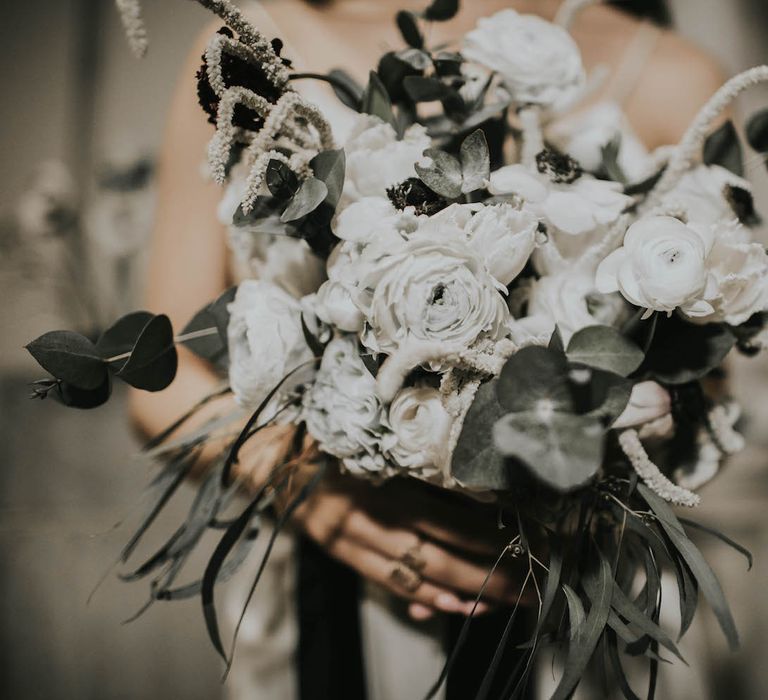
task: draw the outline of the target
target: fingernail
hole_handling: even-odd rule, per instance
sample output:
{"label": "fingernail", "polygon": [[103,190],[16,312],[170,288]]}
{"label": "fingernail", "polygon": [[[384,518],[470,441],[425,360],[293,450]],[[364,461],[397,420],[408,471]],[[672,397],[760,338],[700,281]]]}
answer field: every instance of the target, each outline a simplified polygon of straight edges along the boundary
{"label": "fingernail", "polygon": [[486,603],[481,601],[476,604],[474,602],[470,602],[465,604],[465,614],[468,615],[474,614],[477,615],[481,615],[486,613],[490,610],[490,606]]}
{"label": "fingernail", "polygon": [[414,620],[419,621],[423,621],[429,619],[433,614],[431,610],[425,606],[417,604],[412,604],[409,608],[410,615]]}
{"label": "fingernail", "polygon": [[440,609],[447,612],[460,612],[463,608],[463,604],[457,597],[449,593],[440,593],[435,600],[435,605]]}

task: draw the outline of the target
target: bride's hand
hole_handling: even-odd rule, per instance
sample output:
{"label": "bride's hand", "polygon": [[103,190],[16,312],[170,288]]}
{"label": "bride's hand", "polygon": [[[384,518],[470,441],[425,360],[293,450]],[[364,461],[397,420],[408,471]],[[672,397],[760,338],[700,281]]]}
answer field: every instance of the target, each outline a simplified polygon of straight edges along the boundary
{"label": "bride's hand", "polygon": [[[379,486],[352,477],[335,474],[327,479],[296,512],[295,520],[308,535],[326,548],[329,553],[368,578],[410,601],[409,612],[415,619],[427,619],[435,610],[468,615],[491,567],[512,536],[508,530],[500,531],[497,524],[495,510],[447,493],[441,493],[412,480],[395,480]],[[523,579],[523,564],[508,558],[490,579],[475,614],[485,612],[496,604],[516,604]],[[403,556],[408,567],[403,573]],[[528,594],[521,602],[531,602]]]}

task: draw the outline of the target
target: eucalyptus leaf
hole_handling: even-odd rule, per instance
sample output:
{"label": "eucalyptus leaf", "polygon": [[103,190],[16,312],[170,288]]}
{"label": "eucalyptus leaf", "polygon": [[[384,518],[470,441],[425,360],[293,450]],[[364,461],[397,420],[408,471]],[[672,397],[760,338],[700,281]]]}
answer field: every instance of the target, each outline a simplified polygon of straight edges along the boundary
{"label": "eucalyptus leaf", "polygon": [[753,556],[751,552],[743,546],[733,540],[714,528],[709,527],[697,522],[684,518],[679,518],[680,522],[688,526],[702,531],[715,537],[742,555],[747,560],[748,570],[751,570],[753,565]]}
{"label": "eucalyptus leaf", "polygon": [[568,377],[570,369],[565,355],[549,348],[529,346],[516,353],[507,361],[500,374],[497,389],[499,404],[509,411],[533,411],[542,400],[548,401],[556,411],[569,411],[573,409],[573,400]]}
{"label": "eucalyptus leaf", "polygon": [[122,317],[106,330],[102,334],[96,344],[96,348],[104,360],[132,351],[141,333],[154,315],[147,311],[136,311]]}
{"label": "eucalyptus leaf", "polygon": [[742,150],[738,135],[732,121],[729,120],[708,137],[704,145],[703,160],[706,165],[719,165],[740,176],[744,175],[743,157]]}
{"label": "eucalyptus leaf", "polygon": [[369,75],[369,82],[363,94],[362,98],[361,111],[378,117],[395,128],[396,122],[392,107],[392,103],[389,95],[380,77],[375,71],[371,71]]}
{"label": "eucalyptus leaf", "polygon": [[480,386],[464,421],[461,433],[452,457],[451,474],[465,486],[493,490],[503,490],[511,486],[505,459],[496,449],[493,439],[493,425],[505,412],[498,402],[496,394],[496,380],[490,380]]}
{"label": "eucalyptus leaf", "polygon": [[632,373],[639,368],[644,358],[644,353],[635,343],[610,326],[596,325],[578,330],[571,338],[566,353],[569,361],[612,372],[624,377]]}
{"label": "eucalyptus leaf", "polygon": [[325,183],[315,177],[308,177],[301,184],[298,190],[290,201],[287,207],[281,216],[281,221],[286,222],[297,221],[316,209],[325,199],[328,194],[328,189]]}
{"label": "eucalyptus leaf", "polygon": [[414,166],[417,173],[423,182],[436,193],[450,199],[454,199],[462,195],[462,175],[460,162],[453,156],[443,151],[436,149],[426,149],[423,155],[431,159],[431,163],[427,166],[423,166],[418,163]]}
{"label": "eucalyptus leaf", "polygon": [[567,492],[583,485],[596,474],[602,463],[604,447],[604,429],[600,420],[593,416],[572,414],[540,409],[540,410],[507,414],[494,424],[493,433],[496,448],[503,455],[516,458],[524,462],[532,474],[551,487],[562,492]]}
{"label": "eucalyptus leaf", "polygon": [[490,157],[488,145],[485,134],[482,129],[477,129],[468,136],[463,142],[460,149],[460,158],[463,182],[462,183],[462,192],[469,193],[484,188],[487,181],[490,176]]}
{"label": "eucalyptus leaf", "polygon": [[412,12],[401,10],[396,14],[396,22],[399,30],[404,40],[410,46],[419,49],[423,48],[424,44],[423,37],[419,29],[416,15]]}
{"label": "eucalyptus leaf", "polygon": [[341,102],[351,109],[358,112],[362,111],[361,108],[364,89],[345,71],[339,68],[331,70],[328,74],[328,78],[334,92]]}
{"label": "eucalyptus leaf", "polygon": [[271,194],[277,199],[282,201],[286,201],[292,197],[296,192],[300,184],[298,176],[281,160],[271,159],[267,166],[265,177],[266,184]]}
{"label": "eucalyptus leaf", "polygon": [[582,631],[583,626],[586,619],[586,615],[583,604],[580,598],[571,587],[566,584],[562,584],[562,588],[566,598],[569,616],[569,639],[574,640],[578,638]]}
{"label": "eucalyptus leaf", "polygon": [[746,127],[746,137],[749,144],[754,150],[760,153],[768,153],[768,109],[764,109],[751,116]]}
{"label": "eucalyptus leaf", "polygon": [[335,149],[321,152],[309,162],[315,177],[325,183],[328,192],[324,203],[331,209],[335,211],[342,194],[345,178],[345,171],[346,157],[343,149]]}
{"label": "eucalyptus leaf", "polygon": [[108,374],[107,366],[94,343],[81,334],[71,331],[51,331],[30,342],[26,348],[38,363],[53,376],[65,382],[73,388],[85,390],[95,390],[103,385]]}
{"label": "eucalyptus leaf", "polygon": [[116,375],[133,387],[149,391],[159,391],[166,388],[175,378],[178,362],[177,352],[174,343],[173,329],[169,318],[164,315],[157,315],[150,320],[141,333],[130,356]]}
{"label": "eucalyptus leaf", "polygon": [[455,17],[459,9],[459,0],[434,0],[424,12],[424,16],[427,20],[434,21],[446,21]]}
{"label": "eucalyptus leaf", "polygon": [[229,318],[228,306],[234,299],[238,287],[231,287],[215,300],[198,311],[182,330],[181,334],[185,335],[213,328],[218,329],[216,334],[183,341],[184,345],[197,355],[214,363],[218,362],[226,355],[228,348],[228,340],[227,333]]}
{"label": "eucalyptus leaf", "polygon": [[53,394],[54,398],[64,405],[72,408],[87,409],[95,408],[106,403],[111,395],[112,389],[112,381],[110,373],[106,373],[102,384],[93,389],[83,389],[67,383],[63,381],[58,384]]}
{"label": "eucalyptus leaf", "polygon": [[621,150],[622,140],[621,134],[619,133],[601,148],[602,157],[602,169],[605,174],[611,181],[627,184],[628,180],[624,171],[619,162],[619,158]]}
{"label": "eucalyptus leaf", "polygon": [[422,50],[415,48],[410,48],[394,53],[395,57],[400,61],[408,65],[415,70],[420,71],[424,71],[432,65],[432,60],[429,54]]}

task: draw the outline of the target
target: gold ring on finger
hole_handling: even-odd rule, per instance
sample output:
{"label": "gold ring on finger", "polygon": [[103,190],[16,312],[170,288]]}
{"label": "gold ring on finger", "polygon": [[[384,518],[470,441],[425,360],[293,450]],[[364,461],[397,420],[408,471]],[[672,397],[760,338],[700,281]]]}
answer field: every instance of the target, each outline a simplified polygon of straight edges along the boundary
{"label": "gold ring on finger", "polygon": [[423,578],[419,573],[409,566],[398,560],[394,561],[389,576],[390,581],[400,588],[410,593],[414,592],[423,584]]}

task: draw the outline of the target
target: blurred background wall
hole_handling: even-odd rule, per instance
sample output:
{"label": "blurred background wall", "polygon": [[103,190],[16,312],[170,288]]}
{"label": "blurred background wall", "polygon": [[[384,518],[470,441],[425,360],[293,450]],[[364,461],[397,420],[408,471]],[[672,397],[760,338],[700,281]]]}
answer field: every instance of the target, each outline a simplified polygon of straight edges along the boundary
{"label": "blurred background wall", "polygon": [[[116,310],[133,307],[141,265],[140,250],[151,210],[151,175],[140,163],[152,158],[162,137],[164,115],[175,78],[188,46],[209,19],[203,10],[185,0],[143,3],[152,43],[148,57],[139,63],[128,52],[111,0],[28,0],[0,3],[0,365],[0,697],[93,700],[175,698],[213,700],[221,694],[218,661],[206,641],[198,603],[159,605],[131,626],[119,623],[143,603],[143,590],[108,579],[89,606],[88,595],[127,535],[109,528],[135,504],[148,475],[147,466],[129,457],[136,450],[119,401],[87,415],[26,400],[28,382],[40,376],[21,346],[48,329],[76,326],[86,315],[110,319]],[[750,449],[733,463],[728,474],[706,492],[702,517],[751,545],[757,556],[756,570],[746,576],[738,558],[712,547],[729,596],[739,603],[735,612],[748,649],[741,655],[729,656],[719,639],[711,645],[709,667],[722,680],[694,697],[765,698],[768,669],[754,657],[768,637],[768,605],[763,592],[768,584],[768,525],[764,516],[768,485],[768,362],[734,364],[734,390],[746,403]],[[673,0],[677,29],[716,55],[729,74],[768,60],[768,4],[763,0]],[[95,263],[90,270],[69,260],[67,239],[43,230],[22,240],[14,221],[21,200],[42,181],[65,195],[74,212],[89,204],[90,230],[80,243]],[[760,162],[749,165],[768,216],[768,179]],[[750,92],[739,108],[746,113],[768,102],[768,90]],[[99,302],[97,309],[78,309],[78,291],[87,285]],[[123,221],[123,233],[109,233],[103,221]],[[26,202],[27,217],[34,219],[36,203]],[[48,160],[62,165],[39,169]]]}

